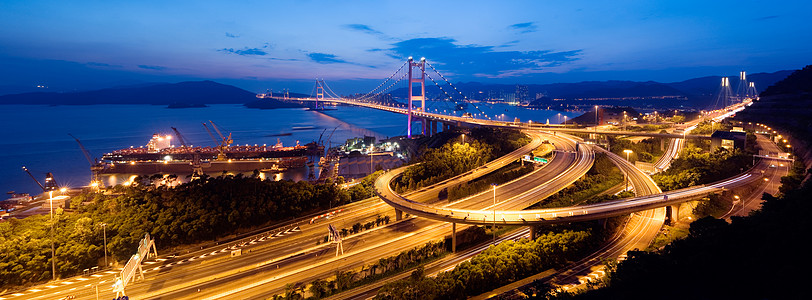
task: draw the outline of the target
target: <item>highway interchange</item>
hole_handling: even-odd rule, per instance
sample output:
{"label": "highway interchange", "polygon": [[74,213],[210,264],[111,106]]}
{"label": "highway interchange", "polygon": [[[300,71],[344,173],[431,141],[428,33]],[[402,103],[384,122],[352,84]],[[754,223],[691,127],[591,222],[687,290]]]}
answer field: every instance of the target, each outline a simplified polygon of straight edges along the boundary
{"label": "highway interchange", "polygon": [[[761,179],[762,164],[748,173],[721,183],[672,192],[666,201],[650,177],[616,155],[608,155],[629,177],[637,197],[601,204],[515,213],[566,187],[588,171],[594,159],[593,149],[601,151],[598,147],[582,144],[576,148],[577,138],[532,130],[527,132],[533,139],[528,145],[481,167],[433,186],[402,195],[412,207],[403,209],[428,218],[407,217],[403,220],[346,237],[344,241],[344,255],[336,256],[334,244],[317,244],[326,236],[328,223],[340,228],[350,227],[357,222],[365,223],[381,215],[393,216],[393,209],[379,199],[373,198],[343,206],[342,211],[329,218],[320,218],[313,223],[299,222],[236,242],[173,256],[162,256],[144,266],[146,279],[129,285],[126,293],[134,299],[213,299],[226,298],[243,299],[268,298],[285,291],[286,284],[306,284],[313,280],[330,277],[338,270],[358,268],[450,234],[452,226],[446,222],[451,212],[459,218],[472,212],[482,215],[485,222],[497,210],[497,222],[506,223],[536,214],[543,215],[545,221],[553,223],[605,218],[609,216],[632,214],[621,233],[599,250],[559,275],[577,274],[606,257],[617,257],[629,249],[645,247],[654,238],[665,219],[664,205],[684,201],[679,197],[693,197],[723,188],[728,188]],[[548,164],[523,177],[498,187],[496,197],[498,203],[493,206],[493,194],[489,191],[451,203],[437,203],[438,192],[449,187],[487,174],[520,158],[545,140],[553,141],[556,147],[555,158]],[[95,299],[97,285],[99,298],[114,298],[110,288],[116,272],[110,271],[88,276],[80,276],[29,289],[24,293],[2,295],[0,299],[50,299],[71,296],[81,299]],[[669,161],[682,145],[680,139],[673,139],[665,156]],[[527,235],[527,229],[522,229],[502,238],[519,238]],[[388,183],[398,172],[393,169],[378,181]],[[242,249],[242,256],[230,257],[229,252]],[[379,192],[386,192],[387,184],[376,186]],[[465,260],[465,253],[453,256]],[[447,270],[451,264],[436,267]],[[468,223],[463,219],[454,219],[459,223]]]}

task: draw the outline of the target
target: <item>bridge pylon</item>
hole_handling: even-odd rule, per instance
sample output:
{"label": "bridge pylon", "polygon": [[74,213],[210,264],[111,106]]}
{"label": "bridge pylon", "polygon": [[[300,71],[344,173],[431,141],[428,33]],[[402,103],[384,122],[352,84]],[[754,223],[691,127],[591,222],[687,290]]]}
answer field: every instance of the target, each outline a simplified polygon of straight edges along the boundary
{"label": "bridge pylon", "polygon": [[[408,97],[407,120],[407,137],[411,139],[411,131],[413,115],[413,100],[421,101],[421,111],[425,112],[425,79],[426,75],[425,70],[425,64],[426,62],[425,58],[421,58],[419,62],[415,62],[411,56],[408,59]],[[420,95],[414,95],[413,86],[414,83],[420,83],[421,86],[420,91]],[[426,135],[426,120],[422,119],[422,134]],[[414,68],[418,68],[420,71],[420,77],[414,77],[413,72]]]}
{"label": "bridge pylon", "polygon": [[318,80],[317,78],[316,83],[316,96],[315,109],[318,110],[319,108],[319,102],[321,101],[322,102],[322,106],[323,108],[324,94],[324,81],[322,80]]}

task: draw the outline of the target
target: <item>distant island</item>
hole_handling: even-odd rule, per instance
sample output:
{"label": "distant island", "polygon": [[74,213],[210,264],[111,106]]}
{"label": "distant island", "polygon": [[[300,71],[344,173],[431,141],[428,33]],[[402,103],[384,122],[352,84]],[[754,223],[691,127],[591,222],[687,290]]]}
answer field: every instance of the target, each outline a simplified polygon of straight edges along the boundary
{"label": "distant island", "polygon": [[256,94],[230,85],[221,84],[211,81],[189,81],[176,83],[162,83],[77,92],[40,92],[4,95],[0,96],[0,104],[65,105],[121,104],[137,104],[166,105],[170,108],[177,108],[200,107],[207,104],[243,104],[257,100]]}

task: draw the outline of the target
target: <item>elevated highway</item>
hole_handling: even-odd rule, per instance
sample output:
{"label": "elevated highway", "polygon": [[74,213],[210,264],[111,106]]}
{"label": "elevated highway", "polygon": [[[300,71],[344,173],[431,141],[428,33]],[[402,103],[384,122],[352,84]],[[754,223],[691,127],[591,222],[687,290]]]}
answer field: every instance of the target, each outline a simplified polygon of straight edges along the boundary
{"label": "elevated highway", "polygon": [[[477,225],[488,225],[494,223],[494,214],[496,224],[505,225],[534,225],[567,223],[601,219],[672,205],[694,199],[698,196],[706,195],[724,189],[742,185],[757,180],[760,176],[747,173],[718,183],[663,193],[657,192],[650,195],[595,204],[566,207],[531,210],[479,210],[453,208],[430,205],[414,201],[393,191],[390,185],[392,181],[399,177],[405,168],[399,168],[380,176],[375,185],[375,191],[382,200],[397,209],[419,216],[440,221]],[[650,181],[640,186],[656,186],[647,175],[640,179],[636,177],[630,177],[631,180],[643,180]],[[626,164],[623,159],[608,151],[604,151],[614,161]]]}
{"label": "elevated highway", "polygon": [[[541,123],[525,122],[512,122],[466,117],[452,116],[415,109],[411,111],[413,117],[427,120],[427,122],[440,122],[447,126],[465,127],[466,126],[480,126],[499,127],[530,130],[540,130],[552,132],[627,136],[637,136],[671,138],[696,139],[710,139],[710,136],[698,135],[691,135],[672,133],[663,133],[605,130],[599,130],[579,128],[573,128],[557,125],[549,125]],[[365,102],[341,98],[327,98],[319,100],[312,98],[290,98],[294,101],[313,101],[326,102],[357,106],[386,111],[406,115],[410,114],[408,110],[403,104],[383,104],[375,102]],[[436,125],[428,127],[434,128],[433,132],[436,133]]]}

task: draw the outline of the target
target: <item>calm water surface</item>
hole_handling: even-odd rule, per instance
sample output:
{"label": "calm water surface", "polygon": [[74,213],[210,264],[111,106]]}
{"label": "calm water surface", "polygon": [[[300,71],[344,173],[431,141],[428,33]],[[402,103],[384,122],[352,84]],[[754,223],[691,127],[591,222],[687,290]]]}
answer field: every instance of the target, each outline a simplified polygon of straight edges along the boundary
{"label": "calm water surface", "polygon": [[[357,107],[342,106],[330,111],[316,112],[303,109],[283,109],[265,110],[249,109],[239,105],[212,105],[206,108],[168,109],[163,106],[135,105],[48,106],[0,105],[3,114],[0,120],[4,135],[0,142],[0,191],[39,193],[39,188],[20,168],[25,165],[41,182],[46,172],[52,172],[59,184],[74,187],[87,185],[90,177],[88,164],[77,144],[68,134],[78,137],[94,158],[124,147],[145,145],[154,133],[172,134],[171,127],[177,127],[188,143],[205,146],[215,145],[201,124],[212,119],[224,133],[231,131],[235,144],[275,144],[278,138],[286,147],[299,142],[304,144],[318,139],[320,134],[326,129],[325,138],[337,126],[332,142],[343,142],[349,138],[367,135],[382,138],[405,135],[406,119],[403,115]],[[566,114],[570,119],[580,113],[543,110],[533,110],[500,104],[477,104],[486,114],[502,116],[508,120],[518,117],[523,121],[546,122],[557,123]],[[453,106],[446,103],[428,101],[426,110],[453,111]],[[306,171],[288,173],[287,178],[302,179]],[[467,111],[478,113],[472,105]],[[418,132],[418,125],[412,131]]]}

